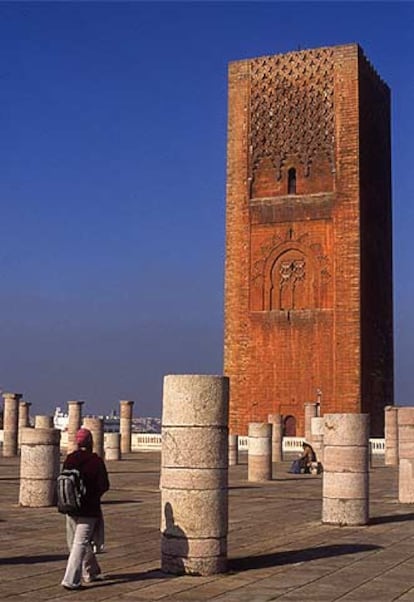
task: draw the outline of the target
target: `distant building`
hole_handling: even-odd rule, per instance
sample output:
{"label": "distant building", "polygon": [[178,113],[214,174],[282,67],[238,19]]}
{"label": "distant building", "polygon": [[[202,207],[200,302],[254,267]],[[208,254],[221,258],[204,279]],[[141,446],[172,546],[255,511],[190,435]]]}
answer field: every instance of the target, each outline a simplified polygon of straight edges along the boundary
{"label": "distant building", "polygon": [[[159,418],[153,417],[141,417],[132,419],[132,432],[151,433],[160,433],[161,429],[161,422]],[[104,419],[104,432],[119,432],[120,424],[120,419],[115,410],[114,410],[107,416],[99,416]],[[62,411],[60,407],[56,407],[54,415],[54,427],[65,432],[68,426],[68,414]]]}

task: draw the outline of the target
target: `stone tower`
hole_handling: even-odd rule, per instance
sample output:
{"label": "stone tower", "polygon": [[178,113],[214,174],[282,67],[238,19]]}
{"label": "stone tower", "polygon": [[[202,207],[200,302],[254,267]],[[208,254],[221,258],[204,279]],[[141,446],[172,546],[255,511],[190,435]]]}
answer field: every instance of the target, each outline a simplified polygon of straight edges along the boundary
{"label": "stone tower", "polygon": [[246,434],[248,421],[266,420],[269,413],[282,413],[287,434],[304,435],[303,404],[313,401],[321,390],[321,414],[336,412],[368,412],[371,417],[371,436],[383,436],[383,407],[393,403],[392,264],[390,136],[390,92],[356,44],[300,51],[233,62],[229,68],[229,89],[225,311],[225,374],[230,376],[230,424],[232,432]]}

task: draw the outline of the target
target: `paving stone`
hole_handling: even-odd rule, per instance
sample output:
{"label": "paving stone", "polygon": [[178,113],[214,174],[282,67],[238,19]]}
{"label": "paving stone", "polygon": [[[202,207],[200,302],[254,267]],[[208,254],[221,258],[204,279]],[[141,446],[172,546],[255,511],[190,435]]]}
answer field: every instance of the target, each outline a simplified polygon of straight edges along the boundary
{"label": "paving stone", "polygon": [[276,465],[277,481],[247,487],[247,465],[234,466],[230,472],[229,573],[208,578],[166,576],[160,572],[159,534],[160,508],[159,475],[160,455],[156,453],[127,454],[126,460],[110,465],[111,490],[105,495],[103,508],[106,522],[106,551],[98,558],[108,581],[103,584],[92,584],[77,595],[60,587],[67,556],[63,517],[53,508],[27,509],[18,507],[18,458],[0,458],[0,600],[7,602],[116,602],[146,602],[158,600],[165,602],[182,602],[210,600],[232,602],[264,602],[278,600],[289,602],[333,602],[340,599],[349,602],[390,602],[396,599],[403,602],[414,602],[414,514],[407,505],[398,504],[396,469],[382,466],[371,471],[371,525],[361,528],[343,528],[321,524],[321,478],[289,479],[283,475],[291,462]]}

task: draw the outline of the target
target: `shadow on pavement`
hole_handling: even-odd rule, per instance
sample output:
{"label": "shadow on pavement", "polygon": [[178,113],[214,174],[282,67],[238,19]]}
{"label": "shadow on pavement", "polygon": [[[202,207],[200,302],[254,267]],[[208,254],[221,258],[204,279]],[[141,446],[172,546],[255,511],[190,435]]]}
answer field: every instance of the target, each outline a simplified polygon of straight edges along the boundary
{"label": "shadow on pavement", "polygon": [[177,577],[175,575],[163,573],[160,569],[154,569],[148,571],[142,572],[130,573],[108,574],[105,577],[105,581],[93,583],[93,587],[99,587],[99,588],[108,586],[113,585],[116,583],[132,582],[139,581],[144,581],[152,579],[169,579]]}
{"label": "shadow on pavement", "polygon": [[102,500],[101,504],[104,505],[109,505],[128,504],[140,504],[143,502],[140,500]]}
{"label": "shadow on pavement", "polygon": [[0,565],[8,565],[29,564],[33,564],[51,562],[58,561],[67,560],[67,554],[65,555],[51,555],[29,556],[18,556],[12,557],[0,558]]}
{"label": "shadow on pavement", "polygon": [[239,571],[256,569],[288,564],[292,564],[343,555],[378,550],[383,548],[380,546],[366,544],[341,544],[310,548],[267,554],[230,559],[228,565],[230,571]]}
{"label": "shadow on pavement", "polygon": [[369,523],[371,525],[388,523],[401,522],[410,521],[414,519],[414,513],[404,513],[406,514],[387,515],[383,516],[379,516],[370,518]]}
{"label": "shadow on pavement", "polygon": [[251,485],[244,485],[242,486],[229,486],[228,489],[231,490],[252,489],[260,489],[260,487],[259,486]]}

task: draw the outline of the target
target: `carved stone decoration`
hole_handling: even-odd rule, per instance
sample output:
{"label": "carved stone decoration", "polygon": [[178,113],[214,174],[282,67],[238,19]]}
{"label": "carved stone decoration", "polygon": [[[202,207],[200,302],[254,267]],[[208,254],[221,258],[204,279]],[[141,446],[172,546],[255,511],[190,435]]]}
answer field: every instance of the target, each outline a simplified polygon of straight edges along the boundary
{"label": "carved stone decoration", "polygon": [[302,52],[293,52],[283,55],[261,57],[251,61],[250,122],[250,177],[254,178],[256,170],[262,162],[272,165],[275,170],[277,179],[281,179],[283,168],[292,157],[296,157],[301,165],[305,177],[309,175],[313,159],[317,156],[327,157],[333,172],[334,168],[334,104],[333,51],[329,47]]}
{"label": "carved stone decoration", "polygon": [[309,297],[309,274],[306,280],[306,257],[299,249],[289,249],[279,256],[273,264],[271,272],[271,283],[270,292],[269,309],[274,310],[280,310],[303,309],[313,305]]}
{"label": "carved stone decoration", "polygon": [[263,291],[259,294],[262,301],[254,302],[252,309],[266,311],[284,311],[321,308],[326,307],[326,286],[331,278],[329,257],[322,254],[321,245],[310,241],[309,234],[305,232],[298,236],[290,228],[286,233],[284,238],[274,235],[261,246],[260,253],[252,265],[252,283],[257,291]]}

